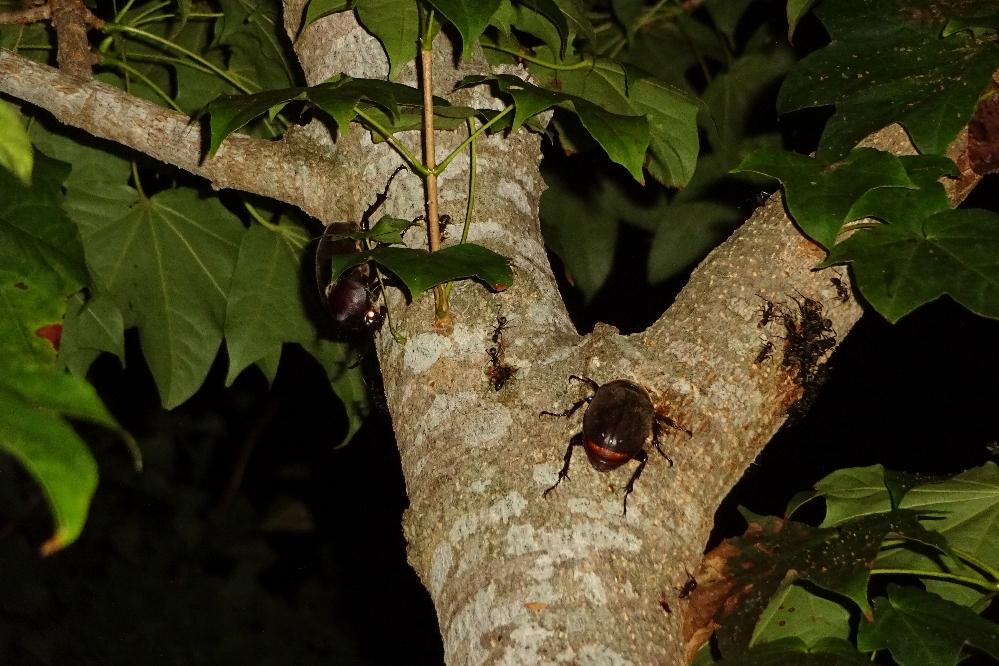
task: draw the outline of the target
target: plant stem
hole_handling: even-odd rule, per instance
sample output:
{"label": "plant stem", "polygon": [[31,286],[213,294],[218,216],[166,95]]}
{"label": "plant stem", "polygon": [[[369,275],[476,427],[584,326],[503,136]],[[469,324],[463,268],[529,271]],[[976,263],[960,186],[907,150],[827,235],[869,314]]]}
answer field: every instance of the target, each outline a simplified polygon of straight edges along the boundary
{"label": "plant stem", "polygon": [[372,117],[359,107],[355,107],[355,111],[358,117],[385,140],[388,144],[394,148],[413,170],[423,177],[427,176],[429,171],[412,152],[407,149],[405,145],[400,142],[385,128]]}
{"label": "plant stem", "polygon": [[194,52],[179,46],[168,40],[146,31],[122,24],[108,23],[104,29],[109,32],[120,32],[129,33],[156,42],[185,56],[206,67],[245,94],[252,94],[254,91],[234,77]]}
{"label": "plant stem", "polygon": [[254,220],[269,230],[276,232],[280,231],[279,225],[275,224],[264,218],[256,208],[247,201],[243,200],[242,203],[244,207]]}
{"label": "plant stem", "polygon": [[[475,196],[477,160],[477,156],[476,145],[474,140],[479,132],[474,129],[474,118],[468,118],[467,123],[469,134],[469,139],[467,142],[469,146],[469,183],[465,217],[460,244],[466,244],[471,223],[473,217]],[[453,282],[449,282],[444,285],[443,291],[445,299],[448,300],[453,287]]]}
{"label": "plant stem", "polygon": [[[423,99],[423,110],[422,114],[423,124],[423,149],[424,165],[428,172],[425,177],[427,213],[427,223],[430,253],[440,250],[439,203],[438,185],[436,169],[432,77],[432,44],[422,43],[420,50],[420,83]],[[443,289],[439,286],[434,289],[436,305],[436,317],[442,320],[448,313],[448,302]]]}
{"label": "plant stem", "polygon": [[513,104],[506,107],[481,127],[472,132],[467,138],[441,161],[433,170],[436,175],[440,175],[457,156],[463,150],[468,146],[474,144],[475,138],[487,130],[514,109]]}
{"label": "plant stem", "polygon": [[592,58],[585,58],[579,62],[568,64],[561,64],[543,60],[527,54],[523,52],[498,46],[482,43],[482,48],[488,49],[508,54],[517,58],[552,70],[565,71],[588,68],[593,66],[593,62]]}
{"label": "plant stem", "polygon": [[109,56],[105,56],[101,58],[100,64],[105,66],[117,68],[133,76],[142,82],[160,97],[164,102],[175,110],[181,113],[185,113],[183,109],[164,91],[141,72],[123,61]]}
{"label": "plant stem", "polygon": [[980,578],[973,577],[936,571],[927,571],[907,569],[871,569],[871,575],[911,575],[930,578],[936,578],[954,581],[964,583],[992,591],[999,591],[999,583],[987,581]]}

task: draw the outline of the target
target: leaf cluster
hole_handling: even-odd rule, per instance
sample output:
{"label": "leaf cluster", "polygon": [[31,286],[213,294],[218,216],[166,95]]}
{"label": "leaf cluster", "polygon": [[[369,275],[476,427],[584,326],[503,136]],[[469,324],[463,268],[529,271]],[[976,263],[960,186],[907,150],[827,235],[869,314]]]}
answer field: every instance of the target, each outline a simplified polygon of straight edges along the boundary
{"label": "leaf cluster", "polygon": [[[870,663],[872,653],[885,651],[900,666],[923,664],[957,664],[968,645],[999,659],[999,626],[979,616],[999,590],[999,551],[995,546],[993,525],[999,514],[999,466],[989,463],[949,478],[926,482],[878,466],[839,470],[816,484],[814,491],[791,501],[788,516],[817,497],[825,500],[826,518],[818,528],[798,521],[745,514],[750,526],[744,536],[727,540],[707,555],[690,609],[699,626],[716,626],[712,651],[725,664],[816,663]],[[710,650],[705,649],[695,663],[714,663]]]}

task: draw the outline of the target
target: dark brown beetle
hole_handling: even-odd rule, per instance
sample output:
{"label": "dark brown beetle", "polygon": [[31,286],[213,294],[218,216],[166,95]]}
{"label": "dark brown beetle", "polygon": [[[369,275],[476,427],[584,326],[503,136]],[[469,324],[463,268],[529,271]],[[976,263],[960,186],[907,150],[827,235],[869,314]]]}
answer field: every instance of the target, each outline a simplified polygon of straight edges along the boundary
{"label": "dark brown beetle", "polygon": [[656,449],[673,466],[673,461],[661,447],[660,440],[663,426],[679,430],[691,436],[691,431],[679,425],[669,417],[657,411],[647,390],[631,380],[615,380],[602,385],[589,378],[573,375],[569,378],[586,384],[594,391],[560,413],[544,411],[543,415],[562,417],[572,416],[584,403],[589,405],[584,415],[582,436],[573,436],[564,455],[564,463],[555,484],[543,492],[545,497],[567,478],[574,447],[582,444],[592,466],[599,471],[610,471],[633,459],[639,460],[639,464],[626,485],[622,513],[627,514],[627,498],[648,461],[648,455],[644,447],[650,436]]}
{"label": "dark brown beetle", "polygon": [[[346,236],[358,229],[353,223],[337,222],[327,226],[317,245],[315,263],[317,284],[322,301],[333,318],[336,333],[347,338],[368,331],[377,331],[384,321],[386,310],[385,306],[375,307],[377,295],[374,283],[374,267],[367,262],[354,267],[336,279],[332,279],[332,258],[336,255],[350,254],[361,249],[357,240]],[[389,178],[384,189],[362,216],[360,226],[363,230],[368,231],[371,216],[387,199],[390,186],[394,179],[405,167],[399,166]]]}

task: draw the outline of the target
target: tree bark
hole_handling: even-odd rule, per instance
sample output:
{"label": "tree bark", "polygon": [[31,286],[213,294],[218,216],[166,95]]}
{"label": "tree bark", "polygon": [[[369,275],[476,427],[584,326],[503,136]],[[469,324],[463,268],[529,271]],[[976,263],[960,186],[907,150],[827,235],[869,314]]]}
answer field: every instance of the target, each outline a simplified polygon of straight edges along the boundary
{"label": "tree bark", "polygon": [[[697,567],[718,505],[787,417],[802,390],[779,362],[755,363],[760,348],[759,297],[786,302],[799,293],[822,302],[840,340],[862,315],[855,301],[837,302],[830,271],[812,271],[824,253],[795,230],[776,194],[696,269],[676,301],[648,331],[626,337],[601,324],[588,336],[578,336],[564,309],[546,254],[538,223],[540,138],[523,130],[511,136],[480,138],[475,218],[469,238],[510,258],[516,280],[507,291],[496,295],[471,282],[457,283],[452,294],[453,330],[434,331],[433,299],[426,293],[407,306],[398,292],[388,294],[394,318],[409,341],[399,345],[384,331],[376,343],[411,504],[403,521],[411,563],[434,598],[448,664],[684,664],[683,605],[675,591]],[[318,122],[300,131],[309,143],[278,142],[276,150],[256,150],[254,139],[230,138],[212,161],[197,162],[200,134],[184,118],[96,83],[65,82],[58,73],[0,51],[0,90],[51,110],[59,119],[209,178],[218,186],[235,187],[290,202],[321,220],[356,219],[401,161],[389,146],[355,130],[335,140]],[[586,375],[601,383],[625,377],[648,387],[659,406],[693,435],[668,434],[663,444],[676,463],[672,468],[654,454],[622,517],[621,496],[631,465],[602,475],[577,458],[570,478],[546,499],[541,493],[555,482],[569,437],[580,429],[579,419],[540,418],[542,410],[558,411],[582,395],[581,387],[566,382],[569,374]],[[305,29],[295,46],[310,85],[340,72],[359,77],[385,77],[389,67],[380,46],[347,13],[328,17]],[[484,88],[451,93],[453,83],[465,73],[483,70],[484,60],[458,64],[446,37],[435,41],[436,93],[468,105],[500,107]],[[463,220],[470,161],[463,155],[440,178],[442,212]],[[414,174],[403,174],[393,186],[385,212],[411,218],[423,209],[422,183]],[[517,370],[499,392],[489,383],[487,351],[498,316],[509,318],[502,359]],[[868,145],[899,152],[914,152],[902,128],[890,127],[871,138]],[[297,35],[305,0],[286,0],[285,19],[289,36]],[[441,133],[438,160],[464,137],[459,133]],[[281,175],[270,186],[252,176],[264,163]],[[422,246],[426,239],[411,230],[407,242]],[[113,112],[101,112],[113,98],[123,104]],[[122,127],[107,125],[133,111]],[[402,138],[417,152],[415,134]],[[411,67],[402,80],[416,81]]]}

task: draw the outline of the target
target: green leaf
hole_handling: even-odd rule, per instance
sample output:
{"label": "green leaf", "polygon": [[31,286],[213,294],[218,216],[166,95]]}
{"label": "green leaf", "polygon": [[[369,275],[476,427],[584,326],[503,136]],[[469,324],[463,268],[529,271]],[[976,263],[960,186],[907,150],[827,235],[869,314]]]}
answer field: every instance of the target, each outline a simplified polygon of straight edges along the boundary
{"label": "green leaf", "polygon": [[[78,218],[88,261],[100,290],[112,297],[125,315],[127,321],[138,326],[141,344],[165,407],[172,408],[187,399],[201,385],[221,343],[227,295],[244,227],[215,199],[200,199],[193,190],[175,190],[136,200],[132,208],[121,217],[78,214]],[[70,191],[72,206],[79,211],[85,210],[93,193]]]}
{"label": "green leaf", "polygon": [[[649,154],[648,171],[658,181],[669,186],[682,186],[688,182],[695,169],[699,143],[696,121],[700,103],[691,95],[662,81],[638,77],[611,61],[597,60],[588,68],[559,72],[553,77],[549,71],[542,81],[558,81],[561,91],[587,101],[610,113],[623,116],[638,115],[646,117]],[[574,104],[582,122],[613,160],[626,167],[639,182],[643,180],[640,175],[645,156],[646,129],[636,122],[628,134],[630,150],[613,153],[601,135],[597,134],[580,112],[578,104]],[[614,117],[606,117],[607,122],[615,122]],[[636,152],[640,153],[640,159],[635,157]]]}
{"label": "green leaf", "polygon": [[653,284],[673,278],[701,259],[742,221],[744,216],[735,207],[709,201],[696,201],[687,203],[678,203],[665,207],[651,246],[648,261],[648,281]]}
{"label": "green leaf", "polygon": [[826,500],[826,515],[820,527],[832,527],[861,516],[889,512],[892,508],[892,503],[885,479],[885,468],[879,464],[867,467],[839,469],[833,472],[815,484],[815,490]]}
{"label": "green leaf", "polygon": [[703,122],[710,145],[722,163],[724,171],[728,171],[744,157],[752,128],[757,121],[753,116],[759,112],[757,107],[759,100],[773,84],[782,78],[795,61],[793,52],[789,49],[779,49],[772,52],[746,55],[733,61],[728,70],[714,77],[703,94],[703,100],[709,113],[710,122]]}
{"label": "green leaf", "polygon": [[352,0],[310,0],[306,13],[305,19],[302,25],[303,30],[310,25],[319,19],[334,13],[345,11],[352,7]]}
{"label": "green leaf", "polygon": [[785,189],[785,201],[791,216],[805,234],[828,249],[832,247],[844,223],[848,220],[850,207],[862,195],[871,189],[887,187],[915,187],[898,158],[885,152],[865,148],[853,151],[847,159],[835,165],[829,165],[817,160],[793,153],[769,149],[764,149],[751,154],[735,170],[763,173],[780,180]]}
{"label": "green leaf", "polygon": [[722,663],[728,666],[827,666],[870,666],[869,657],[857,651],[849,642],[837,639],[825,639],[810,648],[799,637],[790,637],[756,646],[746,651],[724,659]]}
{"label": "green leaf", "polygon": [[627,201],[627,195],[609,178],[587,179],[586,187],[580,189],[561,173],[547,170],[544,174],[548,187],[541,195],[539,212],[541,228],[546,244],[562,261],[573,283],[588,301],[594,297],[609,276],[613,262],[620,218],[630,212],[630,208],[621,210]]}
{"label": "green leaf", "polygon": [[864,613],[869,613],[867,589],[871,566],[885,538],[890,535],[916,541],[940,550],[948,548],[946,542],[941,536],[922,527],[916,519],[915,511],[896,511],[865,516],[831,528],[820,529],[798,522],[750,516],[746,536],[725,541],[723,575],[720,582],[702,584],[698,591],[707,598],[718,599],[713,621],[722,627],[717,633],[718,643],[723,655],[737,654],[747,647],[758,619],[776,591],[797,578],[853,601]]}
{"label": "green leaf", "polygon": [[847,214],[848,221],[870,217],[892,223],[907,224],[915,227],[922,220],[932,214],[950,209],[950,203],[940,179],[945,176],[958,174],[956,166],[947,158],[935,155],[919,155],[917,156],[900,156],[899,159],[910,179],[918,187],[914,189],[904,188],[880,188],[866,192],[854,202]]}
{"label": "green leaf", "polygon": [[381,218],[372,226],[367,235],[370,240],[378,243],[389,244],[399,244],[403,243],[402,234],[414,224],[411,220],[393,217],[385,215]]}
{"label": "green leaf", "polygon": [[273,90],[290,87],[296,83],[296,75],[285,44],[287,39],[282,26],[282,4],[274,0],[219,0],[223,15],[220,20],[218,42],[231,50],[228,71],[251,85],[251,89]]}
{"label": "green leaf", "polygon": [[124,321],[120,310],[111,298],[104,293],[85,300],[82,294],[76,294],[70,300],[63,324],[63,328],[59,352],[59,357],[63,364],[73,373],[84,377],[93,362],[102,352],[109,352],[115,355],[123,365],[125,361],[124,342]]}
{"label": "green leaf", "polygon": [[288,102],[303,97],[303,90],[299,88],[272,90],[251,95],[223,95],[209,104],[207,110],[210,115],[210,140],[208,152],[209,157],[214,155],[226,137],[270,109],[282,106]]}
{"label": "green leaf", "polygon": [[792,42],[794,33],[799,22],[811,9],[818,0],[788,0],[786,13],[788,25],[788,41]]}
{"label": "green leaf", "polygon": [[862,138],[894,122],[902,122],[920,152],[942,154],[973,113],[976,104],[999,65],[999,47],[989,38],[982,38],[963,32],[947,37],[941,37],[948,15],[969,14],[976,3],[939,8],[932,0],[845,0],[818,6],[817,13],[832,37],[831,44],[803,59],[788,76],[777,100],[781,112],[833,104],[837,108],[822,134],[817,156],[825,161],[841,158]]}
{"label": "green leaf", "polygon": [[334,391],[343,404],[348,422],[347,433],[335,444],[335,449],[349,444],[370,412],[370,402],[363,374],[355,357],[356,353],[349,345],[316,338],[309,342],[303,343],[302,347],[312,355],[324,369]]}
{"label": "green leaf", "polygon": [[[967,471],[950,479],[918,485],[912,490],[920,490],[910,499],[902,498],[901,504],[927,515],[920,521],[923,525],[943,535],[954,550],[994,568],[999,567],[999,550],[991,536],[994,531],[994,520],[999,504],[999,470],[993,462]],[[877,558],[876,567],[886,569],[950,573],[975,579],[981,576],[979,571],[950,556],[904,545],[886,549]],[[988,600],[981,587],[958,582],[926,577],[923,581],[927,590],[962,605],[971,606]]]}
{"label": "green leaf", "polygon": [[[79,536],[87,517],[90,501],[97,484],[97,466],[87,447],[71,427],[54,413],[33,409],[32,405],[8,393],[5,385],[0,385],[0,449],[11,455],[23,465],[43,490],[55,520],[55,531],[42,548],[43,554],[51,554],[70,544]],[[9,367],[5,367],[3,384],[5,384]],[[81,378],[75,380],[89,387]]]}
{"label": "green leaf", "polygon": [[999,12],[974,16],[964,16],[950,19],[941,33],[943,37],[948,37],[957,32],[963,30],[969,30],[974,36],[982,36],[999,31]]}
{"label": "green leaf", "polygon": [[418,52],[419,26],[419,16],[417,0],[357,0],[356,10],[359,19],[363,26],[382,43],[390,64],[389,79],[395,79],[402,67],[414,60]]}
{"label": "green leaf", "polygon": [[717,29],[727,38],[730,45],[735,45],[735,34],[739,23],[754,0],[705,0],[702,5],[709,15]]}
{"label": "green leaf", "polygon": [[[340,131],[345,132],[350,121],[355,115],[354,107],[362,100],[377,105],[396,120],[400,114],[399,105],[422,106],[422,95],[418,89],[401,84],[386,81],[370,79],[356,79],[346,76],[342,76],[334,80],[309,88],[307,92],[308,99],[334,119]],[[447,101],[439,98],[434,98],[434,104],[448,105]]]}
{"label": "green leaf", "polygon": [[750,642],[750,647],[768,643],[785,638],[797,637],[803,641],[806,646],[811,646],[826,638],[835,638],[846,640],[850,639],[850,611],[842,603],[819,596],[800,584],[788,584],[776,594],[761,614]]}
{"label": "green leaf", "polygon": [[494,80],[501,92],[513,98],[515,108],[512,129],[516,130],[527,119],[554,106],[573,109],[587,130],[607,153],[613,161],[624,166],[639,183],[644,180],[642,169],[650,139],[649,120],[641,115],[633,113],[629,115],[613,112],[582,97],[540,88],[511,75],[466,77],[458,86],[466,87]]}
{"label": "green leaf", "polygon": [[41,486],[55,516],[55,532],[41,549],[47,555],[71,543],[80,534],[97,480],[96,465],[89,451],[63,417],[82,419],[122,432],[88,383],[57,368],[56,350],[60,341],[67,296],[79,290],[87,279],[76,228],[58,207],[62,199],[61,184],[70,171],[67,165],[38,154],[31,188],[25,188],[8,172],[0,170],[0,448],[18,460]]}
{"label": "green leaf", "polygon": [[999,318],[999,215],[989,211],[970,209],[940,211],[916,224],[887,224],[860,230],[832,250],[825,264],[853,262],[855,284],[875,308],[890,321],[895,322],[921,305],[947,294],[972,311],[983,316]]}
{"label": "green leaf", "polygon": [[419,249],[392,247],[383,247],[359,253],[363,261],[372,260],[399,278],[413,297],[439,284],[466,278],[474,278],[483,282],[493,291],[502,291],[509,287],[513,278],[512,272],[505,258],[487,248],[471,243],[466,243],[447,247],[433,254]]}
{"label": "green leaf", "polygon": [[33,152],[30,141],[18,114],[14,107],[0,99],[0,166],[10,171],[25,185],[29,185],[33,164]]}
{"label": "green leaf", "polygon": [[230,385],[243,369],[264,359],[279,358],[284,342],[308,342],[318,335],[309,317],[302,296],[301,276],[306,246],[310,237],[303,228],[286,221],[273,229],[258,224],[251,227],[242,238],[228,296],[224,330],[229,363],[226,385]]}
{"label": "green leaf", "polygon": [[[517,4],[547,19],[555,29],[558,35],[558,51],[561,57],[564,57],[570,33],[569,23],[565,12],[558,2],[554,0],[518,0]],[[517,27],[522,28],[519,21],[514,20]]]}
{"label": "green leaf", "polygon": [[966,608],[919,589],[888,584],[888,598],[880,597],[874,601],[874,623],[860,623],[857,641],[859,649],[867,651],[888,649],[899,666],[913,666],[957,664],[964,645],[972,645],[999,660],[999,626],[980,617]]}
{"label": "green leaf", "polygon": [[468,58],[471,54],[476,41],[488,25],[492,16],[500,6],[500,0],[430,0],[430,4],[449,22],[458,30],[462,41],[462,58]]}

